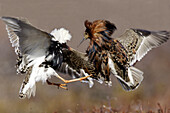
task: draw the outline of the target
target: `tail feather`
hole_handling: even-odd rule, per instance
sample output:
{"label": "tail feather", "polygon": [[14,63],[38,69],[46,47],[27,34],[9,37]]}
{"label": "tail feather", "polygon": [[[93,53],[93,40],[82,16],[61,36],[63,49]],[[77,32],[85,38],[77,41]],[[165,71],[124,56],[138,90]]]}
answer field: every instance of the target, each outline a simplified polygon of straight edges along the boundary
{"label": "tail feather", "polygon": [[19,98],[21,99],[25,99],[26,98],[26,94],[23,94],[23,89],[24,89],[26,84],[28,83],[29,79],[29,74],[27,74],[24,79],[21,85],[19,92]]}
{"label": "tail feather", "polygon": [[129,67],[128,71],[128,75],[130,80],[131,81],[127,82],[121,78],[119,77],[117,77],[118,80],[122,86],[126,91],[130,91],[138,88],[138,87],[141,83],[143,79],[143,72],[140,70],[134,67]]}
{"label": "tail feather", "polygon": [[[21,99],[25,99],[26,97],[29,98],[32,96],[30,95],[35,96],[36,90],[36,84],[35,84],[30,88],[29,86],[29,88],[25,86],[28,85],[29,78],[30,76],[28,75],[30,74],[26,75],[25,79],[24,79],[22,84],[21,85],[19,93],[19,98]],[[28,89],[25,89],[26,88]]]}
{"label": "tail feather", "polygon": [[132,76],[134,80],[134,84],[136,84],[136,82],[137,82],[141,83],[143,79],[143,72],[140,70],[134,67],[130,67],[131,73],[132,71]]}
{"label": "tail feather", "polygon": [[26,95],[28,99],[32,96],[35,96],[36,90],[36,85],[33,85],[33,87],[28,89],[26,93]]}

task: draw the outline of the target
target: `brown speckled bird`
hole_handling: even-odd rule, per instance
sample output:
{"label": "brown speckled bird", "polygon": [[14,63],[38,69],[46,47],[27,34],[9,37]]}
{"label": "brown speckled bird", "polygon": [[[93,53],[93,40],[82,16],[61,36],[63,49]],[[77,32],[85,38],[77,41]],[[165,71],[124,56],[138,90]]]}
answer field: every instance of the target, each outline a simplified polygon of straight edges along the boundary
{"label": "brown speckled bird", "polygon": [[[93,22],[85,21],[85,28],[86,26],[85,34],[84,38],[81,43],[86,39],[90,39],[90,43],[86,51],[89,57],[89,58],[96,66],[97,67],[102,70],[102,75],[106,81],[110,81],[110,72],[114,75],[115,75],[118,80],[121,84],[125,90],[129,91],[137,88],[140,84],[143,79],[143,72],[133,66],[136,62],[141,60],[147,53],[149,51],[153,48],[160,46],[160,45],[168,40],[170,36],[170,32],[164,31],[159,31],[157,32],[138,29],[128,29],[124,34],[117,38],[112,38],[110,37],[116,29],[116,26],[112,23],[106,20],[97,20]],[[98,62],[102,62],[101,66],[97,66]]]}
{"label": "brown speckled bird", "polygon": [[61,50],[63,51],[63,61],[60,68],[56,70],[59,70],[57,71],[62,72],[68,74],[73,78],[77,78],[84,77],[91,75],[93,76],[91,76],[86,79],[82,80],[82,82],[90,83],[89,84],[90,89],[92,87],[94,83],[93,80],[95,80],[99,82],[99,83],[103,83],[103,79],[100,78],[100,71],[97,71],[97,70],[94,65],[95,64],[91,63],[88,57],[85,53],[80,52],[70,47],[69,47],[66,45],[67,46],[66,49]]}

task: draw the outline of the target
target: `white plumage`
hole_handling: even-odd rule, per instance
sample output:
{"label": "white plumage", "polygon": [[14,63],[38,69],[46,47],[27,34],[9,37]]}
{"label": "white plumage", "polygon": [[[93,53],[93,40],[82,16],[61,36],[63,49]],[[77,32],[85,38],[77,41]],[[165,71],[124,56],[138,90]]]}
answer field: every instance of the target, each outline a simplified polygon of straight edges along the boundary
{"label": "white plumage", "polygon": [[55,37],[51,40],[55,41],[59,41],[61,43],[67,43],[65,42],[70,41],[72,36],[71,35],[68,30],[64,29],[65,28],[61,28],[59,29],[54,29],[50,34],[54,36]]}
{"label": "white plumage", "polygon": [[[28,82],[25,86],[22,92],[22,93],[27,95],[28,99],[29,98],[32,96],[30,95],[35,96],[36,86],[36,82],[42,81],[44,84],[48,78],[51,78],[51,76],[59,76],[54,69],[50,67],[46,68],[44,67],[40,67],[40,65],[44,62],[46,61],[44,60],[49,60],[44,57],[46,56],[41,56],[43,57],[39,57],[33,60],[33,63],[30,63],[28,66],[28,67],[33,66],[32,69],[32,73],[31,71],[30,77]],[[51,32],[52,36],[53,35],[55,36],[51,39],[54,41],[59,41],[61,43],[65,43],[71,39],[71,35],[69,34],[68,30],[67,30],[63,28],[59,29],[56,29]]]}
{"label": "white plumage", "polygon": [[[51,32],[51,35],[32,26],[24,21],[15,18],[9,17],[2,17],[1,19],[6,23],[6,27],[11,44],[12,42],[12,47],[15,47],[15,51],[18,56],[18,58],[17,69],[18,73],[24,73],[28,74],[25,79],[29,80],[25,84],[25,80],[21,86],[20,92],[20,97],[23,98],[27,96],[29,99],[31,95],[35,96],[36,86],[36,82],[42,81],[43,83],[47,81],[46,80],[52,76],[54,76],[59,77],[59,76],[53,68],[44,64],[45,62],[49,61],[49,62],[53,60],[56,54],[48,52],[51,45],[50,41],[52,41],[57,44],[54,46],[59,47],[61,43],[65,43],[71,39],[71,34],[70,36],[69,31],[63,28],[59,29],[56,29]],[[59,62],[59,58],[55,60],[57,60],[58,64]],[[62,53],[60,49],[59,51],[61,53]]]}

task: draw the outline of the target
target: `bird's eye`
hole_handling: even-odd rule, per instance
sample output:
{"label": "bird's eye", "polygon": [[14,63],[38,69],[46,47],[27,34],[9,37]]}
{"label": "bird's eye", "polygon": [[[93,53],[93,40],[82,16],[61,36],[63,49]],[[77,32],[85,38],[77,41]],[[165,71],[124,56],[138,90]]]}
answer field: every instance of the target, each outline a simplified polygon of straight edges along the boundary
{"label": "bird's eye", "polygon": [[87,31],[86,33],[85,31],[84,35],[88,35]]}

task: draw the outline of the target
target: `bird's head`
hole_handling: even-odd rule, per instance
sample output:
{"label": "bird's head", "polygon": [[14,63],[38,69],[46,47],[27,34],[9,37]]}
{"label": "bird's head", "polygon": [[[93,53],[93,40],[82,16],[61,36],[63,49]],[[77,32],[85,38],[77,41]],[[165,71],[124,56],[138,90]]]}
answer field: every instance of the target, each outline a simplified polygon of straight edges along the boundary
{"label": "bird's head", "polygon": [[89,22],[87,19],[84,23],[84,24],[86,28],[84,35],[84,37],[80,44],[84,41],[84,40],[89,39],[92,41],[96,42],[102,39],[99,38],[104,38],[104,40],[110,40],[108,39],[107,38],[112,35],[115,30],[117,29],[115,25],[112,23],[106,20],[96,20],[93,22]]}

